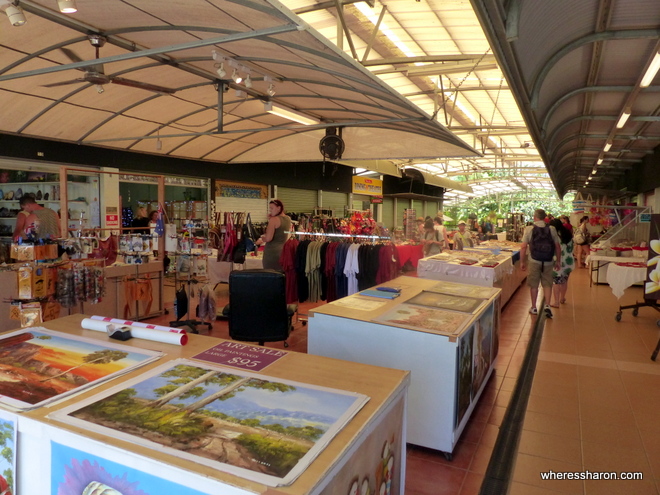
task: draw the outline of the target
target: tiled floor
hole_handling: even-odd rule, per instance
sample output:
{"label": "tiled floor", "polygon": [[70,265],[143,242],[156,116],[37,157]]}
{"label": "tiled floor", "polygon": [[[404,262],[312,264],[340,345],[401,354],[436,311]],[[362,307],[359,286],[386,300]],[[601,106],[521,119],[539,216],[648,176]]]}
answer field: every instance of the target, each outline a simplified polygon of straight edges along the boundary
{"label": "tiled floor", "polygon": [[[660,362],[651,361],[650,356],[660,336],[660,330],[656,324],[660,314],[650,308],[641,308],[638,317],[633,317],[630,310],[625,311],[621,323],[614,320],[619,304],[607,285],[589,286],[587,270],[578,270],[571,277],[566,304],[555,310],[555,318],[546,321],[541,349],[525,418],[509,493],[526,495],[559,493],[580,494],[660,494]],[[478,494],[483,481],[503,417],[515,386],[536,317],[529,316],[529,291],[523,285],[502,310],[500,347],[495,370],[454,452],[453,461],[447,461],[439,452],[408,445],[406,495]],[[541,480],[541,471],[565,472],[638,471],[643,473],[643,480]],[[298,322],[289,340],[290,350],[307,352],[307,328]],[[627,290],[620,303],[629,304],[641,297],[641,288],[634,287]],[[216,321],[210,335],[229,339],[226,322]],[[219,304],[227,302],[226,285],[218,288]],[[318,304],[305,302],[300,308],[302,314]],[[156,320],[167,323],[173,317],[166,315]],[[271,347],[282,347],[282,343],[272,343]]]}

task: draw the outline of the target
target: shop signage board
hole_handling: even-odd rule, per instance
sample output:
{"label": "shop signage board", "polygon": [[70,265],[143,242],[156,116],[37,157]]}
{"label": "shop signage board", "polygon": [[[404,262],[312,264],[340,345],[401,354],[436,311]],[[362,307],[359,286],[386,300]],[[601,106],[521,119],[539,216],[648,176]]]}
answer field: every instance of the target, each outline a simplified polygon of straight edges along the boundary
{"label": "shop signage board", "polygon": [[383,196],[383,187],[382,180],[378,179],[364,177],[358,176],[352,176],[352,194],[360,194],[372,196]]}

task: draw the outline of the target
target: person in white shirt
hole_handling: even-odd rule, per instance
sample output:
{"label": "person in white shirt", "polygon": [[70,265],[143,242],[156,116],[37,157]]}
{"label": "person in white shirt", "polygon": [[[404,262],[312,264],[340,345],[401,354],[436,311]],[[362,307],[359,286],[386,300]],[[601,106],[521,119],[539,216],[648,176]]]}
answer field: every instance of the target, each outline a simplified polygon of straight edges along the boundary
{"label": "person in white shirt", "polygon": [[438,231],[438,237],[442,240],[442,244],[441,249],[449,249],[449,240],[446,228],[443,224],[442,217],[436,216],[433,220],[435,230]]}

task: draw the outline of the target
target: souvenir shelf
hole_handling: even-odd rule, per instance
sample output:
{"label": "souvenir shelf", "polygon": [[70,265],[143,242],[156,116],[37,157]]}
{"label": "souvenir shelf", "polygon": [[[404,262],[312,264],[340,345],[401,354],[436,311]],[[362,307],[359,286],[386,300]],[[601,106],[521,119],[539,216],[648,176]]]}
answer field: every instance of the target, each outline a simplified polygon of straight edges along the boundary
{"label": "souvenir shelf", "polygon": [[[61,195],[61,183],[56,180],[36,180],[38,177],[57,178],[59,173],[36,173],[20,171],[0,171],[0,178],[4,173],[30,177],[32,173],[35,180],[0,182],[0,237],[10,238],[13,232],[17,215],[20,210],[19,199],[26,194],[34,194],[37,203],[61,213],[62,206]],[[90,199],[99,197],[98,183],[94,184],[95,175],[88,176],[74,176],[78,180],[71,179],[67,181],[68,191],[67,211],[69,219],[69,228],[83,227],[87,228],[100,226],[100,219],[98,211],[92,211]]]}

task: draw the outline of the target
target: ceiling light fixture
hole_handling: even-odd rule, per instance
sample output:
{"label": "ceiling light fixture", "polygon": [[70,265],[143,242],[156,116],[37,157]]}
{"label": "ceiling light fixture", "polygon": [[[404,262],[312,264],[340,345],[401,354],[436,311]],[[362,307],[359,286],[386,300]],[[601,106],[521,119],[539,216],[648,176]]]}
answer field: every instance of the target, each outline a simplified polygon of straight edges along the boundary
{"label": "ceiling light fixture", "polygon": [[267,91],[266,91],[269,96],[271,97],[275,95],[276,93],[275,88],[273,83],[269,84]]}
{"label": "ceiling light fixture", "polygon": [[21,7],[11,4],[4,10],[10,22],[14,26],[21,26],[26,24],[27,20]]}
{"label": "ceiling light fixture", "polygon": [[77,8],[76,5],[75,0],[57,0],[58,7],[61,13],[73,13],[77,12]]}
{"label": "ceiling light fixture", "polygon": [[612,147],[612,143],[611,141],[607,141],[603,149],[604,152],[608,152],[611,148]]}
{"label": "ceiling light fixture", "polygon": [[246,77],[245,82],[245,87],[249,89],[252,88],[252,83],[249,73]]}
{"label": "ceiling light fixture", "polygon": [[601,165],[603,162],[603,158],[598,158],[597,162],[596,163],[597,165]]}
{"label": "ceiling light fixture", "polygon": [[235,68],[232,73],[232,79],[236,84],[240,84],[241,83],[243,79],[242,78],[238,72],[238,69]]}
{"label": "ceiling light fixture", "polygon": [[239,98],[245,97],[246,96],[246,92],[240,89],[236,89],[235,92],[235,96]]}
{"label": "ceiling light fixture", "polygon": [[616,124],[616,128],[620,129],[624,127],[624,126],[631,114],[631,109],[627,108],[629,109],[624,110],[617,123]]}
{"label": "ceiling light fixture", "polygon": [[317,119],[296,111],[292,109],[278,105],[272,102],[264,102],[264,110],[269,113],[300,123],[306,125],[312,125],[319,124],[320,120]]}
{"label": "ceiling light fixture", "polygon": [[221,79],[225,78],[227,74],[224,68],[224,63],[218,63],[220,64],[215,64],[215,65],[217,68],[216,72],[220,79]]}
{"label": "ceiling light fixture", "polygon": [[640,88],[645,88],[649,86],[655,77],[657,73],[660,68],[660,52],[656,52],[656,53],[652,61],[642,79],[640,83]]}

